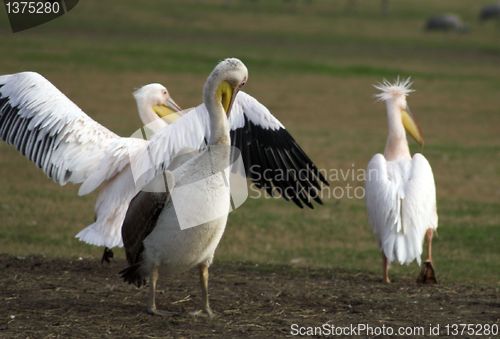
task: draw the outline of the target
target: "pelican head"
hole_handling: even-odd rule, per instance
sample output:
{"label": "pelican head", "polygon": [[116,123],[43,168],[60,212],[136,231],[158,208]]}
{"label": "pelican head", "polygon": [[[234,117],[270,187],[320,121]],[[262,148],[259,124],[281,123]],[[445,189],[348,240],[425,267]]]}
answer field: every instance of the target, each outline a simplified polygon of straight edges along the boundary
{"label": "pelican head", "polygon": [[159,117],[163,118],[176,112],[182,111],[181,109],[171,97],[166,87],[157,83],[154,83],[146,85],[133,92],[133,95],[137,103],[141,119],[144,124],[150,123]]}
{"label": "pelican head", "polygon": [[233,58],[229,58],[220,62],[214,69],[208,78],[204,88],[204,100],[206,104],[221,105],[227,117],[229,117],[234,99],[238,91],[246,82],[248,78],[248,71],[245,65],[239,59]]}
{"label": "pelican head", "polygon": [[415,92],[411,88],[412,83],[410,78],[403,80],[398,79],[393,83],[391,83],[386,80],[374,86],[374,87],[381,92],[374,96],[380,101],[385,101],[389,112],[399,112],[403,126],[408,133],[414,138],[416,142],[423,146],[424,140],[420,129],[416,121],[409,108],[406,98],[410,93]]}

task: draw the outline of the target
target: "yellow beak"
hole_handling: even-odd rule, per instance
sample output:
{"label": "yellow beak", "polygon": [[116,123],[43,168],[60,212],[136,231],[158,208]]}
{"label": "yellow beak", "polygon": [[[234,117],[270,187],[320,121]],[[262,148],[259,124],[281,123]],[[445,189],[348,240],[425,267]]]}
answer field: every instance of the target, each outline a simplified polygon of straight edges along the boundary
{"label": "yellow beak", "polygon": [[156,114],[161,118],[165,120],[170,123],[173,122],[178,119],[181,115],[175,112],[179,112],[183,110],[175,103],[175,101],[171,98],[169,98],[166,103],[167,104],[162,104],[153,106],[153,109]]}
{"label": "yellow beak", "polygon": [[402,117],[402,121],[403,125],[406,130],[415,140],[418,144],[422,145],[424,144],[424,140],[421,132],[419,127],[409,109],[409,107],[406,108],[401,110]]}
{"label": "yellow beak", "polygon": [[227,116],[229,116],[235,94],[235,92],[233,88],[227,81],[223,81],[219,86],[217,90],[216,96],[221,103]]}

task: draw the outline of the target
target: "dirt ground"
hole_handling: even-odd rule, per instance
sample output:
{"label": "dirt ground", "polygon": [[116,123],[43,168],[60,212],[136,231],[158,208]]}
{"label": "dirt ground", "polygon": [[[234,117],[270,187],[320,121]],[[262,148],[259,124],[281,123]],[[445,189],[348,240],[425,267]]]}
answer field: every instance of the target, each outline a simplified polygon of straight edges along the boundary
{"label": "dirt ground", "polygon": [[73,338],[120,337],[243,337],[290,336],[292,323],[302,326],[320,326],[327,323],[337,326],[365,323],[375,326],[426,326],[440,324],[443,335],[443,325],[453,323],[499,323],[500,301],[498,288],[469,285],[450,285],[442,282],[434,286],[419,286],[411,279],[395,281],[390,285],[382,284],[380,278],[372,274],[349,272],[336,269],[313,269],[283,266],[272,266],[241,263],[215,263],[211,269],[210,290],[212,307],[217,315],[215,319],[195,318],[189,314],[199,306],[200,292],[195,270],[173,278],[161,276],[159,282],[158,307],[173,314],[167,317],[150,316],[144,312],[147,288],[138,289],[121,282],[117,273],[126,263],[116,260],[107,266],[91,260],[62,260],[37,257],[18,258],[0,255],[0,337],[11,338],[69,337]]}

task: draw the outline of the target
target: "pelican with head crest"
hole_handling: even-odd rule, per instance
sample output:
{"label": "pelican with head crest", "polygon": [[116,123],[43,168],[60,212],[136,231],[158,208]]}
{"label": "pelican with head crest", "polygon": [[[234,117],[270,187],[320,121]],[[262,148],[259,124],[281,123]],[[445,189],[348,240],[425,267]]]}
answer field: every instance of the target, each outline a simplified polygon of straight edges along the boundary
{"label": "pelican with head crest", "polygon": [[437,229],[438,223],[436,200],[436,189],[432,169],[426,158],[422,154],[417,153],[411,156],[406,134],[407,131],[421,146],[424,142],[423,137],[414,117],[411,113],[407,101],[407,96],[412,92],[410,78],[403,81],[398,80],[393,83],[384,82],[375,86],[380,92],[375,96],[381,101],[385,102],[387,111],[388,129],[388,135],[384,153],[374,155],[368,165],[368,170],[366,182],[366,202],[369,220],[378,239],[383,259],[383,281],[389,283],[389,264],[394,261],[407,265],[415,260],[420,264],[424,238],[427,238],[427,258],[422,268],[419,281],[424,282],[436,282],[432,262],[432,242],[433,232]]}

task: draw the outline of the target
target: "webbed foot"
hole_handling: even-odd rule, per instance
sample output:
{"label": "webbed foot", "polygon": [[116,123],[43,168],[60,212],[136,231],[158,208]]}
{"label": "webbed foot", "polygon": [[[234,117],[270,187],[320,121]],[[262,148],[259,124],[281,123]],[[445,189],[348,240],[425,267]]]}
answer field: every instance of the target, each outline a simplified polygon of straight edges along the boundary
{"label": "webbed foot", "polygon": [[437,283],[437,281],[435,271],[431,261],[430,260],[426,260],[423,264],[419,275],[417,279],[418,284],[419,283],[426,284],[433,284]]}

